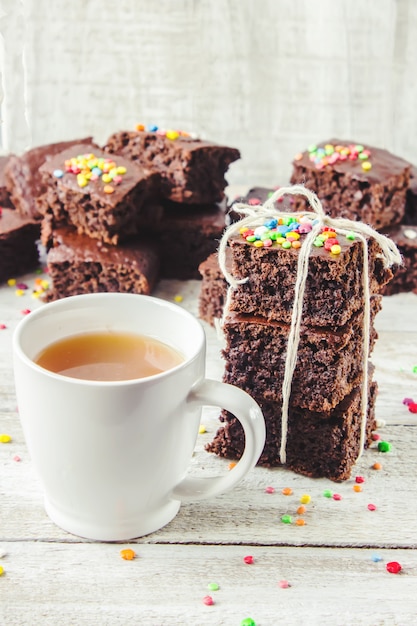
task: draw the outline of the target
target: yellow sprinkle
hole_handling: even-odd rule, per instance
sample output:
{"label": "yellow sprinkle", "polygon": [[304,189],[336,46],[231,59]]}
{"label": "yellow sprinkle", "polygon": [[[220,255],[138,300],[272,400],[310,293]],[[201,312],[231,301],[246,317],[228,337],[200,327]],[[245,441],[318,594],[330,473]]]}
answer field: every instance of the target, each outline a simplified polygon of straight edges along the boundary
{"label": "yellow sprinkle", "polygon": [[116,169],[116,174],[121,175],[122,175],[126,174],[127,170],[126,167],[122,166],[118,166]]}
{"label": "yellow sprinkle", "polygon": [[243,227],[241,228],[240,228],[239,232],[241,235],[248,231],[250,229],[247,227]]}
{"label": "yellow sprinkle", "polygon": [[114,192],[114,188],[110,185],[105,185],[103,188],[104,193],[108,194],[112,194]]}
{"label": "yellow sprinkle", "polygon": [[49,288],[49,281],[45,279],[43,279],[40,284],[41,284],[41,286],[45,289]]}
{"label": "yellow sprinkle", "polygon": [[311,496],[307,494],[303,494],[300,498],[300,502],[303,504],[307,504],[310,503],[311,499]]}
{"label": "yellow sprinkle", "polygon": [[3,575],[4,571],[4,569],[1,565],[0,567],[0,576]]}
{"label": "yellow sprinkle", "polygon": [[105,183],[110,183],[112,180],[112,176],[108,173],[106,173],[102,175],[102,181]]}
{"label": "yellow sprinkle", "polygon": [[367,161],[363,161],[362,164],[362,168],[364,171],[368,171],[371,170],[372,166],[371,162]]}
{"label": "yellow sprinkle", "polygon": [[15,286],[17,281],[15,280],[17,279],[8,279],[7,283],[9,287]]}
{"label": "yellow sprinkle", "polygon": [[263,241],[259,240],[255,240],[253,243],[254,246],[257,247],[263,247]]}
{"label": "yellow sprinkle", "polygon": [[15,291],[15,295],[21,297],[19,296],[23,296],[25,294],[25,290],[19,289],[18,289]]}
{"label": "yellow sprinkle", "polygon": [[179,137],[179,133],[177,131],[173,130],[167,130],[166,135],[167,139],[174,140],[175,140]]}
{"label": "yellow sprinkle", "polygon": [[207,432],[206,429],[207,428],[203,425],[200,425],[199,428],[199,434],[203,434]]}
{"label": "yellow sprinkle", "polygon": [[77,177],[77,182],[80,187],[84,187],[88,185],[88,181],[84,175],[80,174],[78,174]]}
{"label": "yellow sprinkle", "polygon": [[0,443],[9,443],[12,441],[12,437],[10,435],[4,434],[0,434]]}
{"label": "yellow sprinkle", "polygon": [[133,560],[136,556],[136,554],[134,550],[130,549],[122,549],[120,552],[121,557],[125,560]]}
{"label": "yellow sprinkle", "polygon": [[174,299],[175,302],[179,302],[178,303],[183,301],[183,296],[179,294],[175,296]]}
{"label": "yellow sprinkle", "polygon": [[337,255],[341,253],[341,247],[339,244],[335,244],[331,246],[330,251],[332,254]]}
{"label": "yellow sprinkle", "polygon": [[235,467],[237,463],[235,462],[230,462],[228,465],[228,469],[231,470]]}
{"label": "yellow sprinkle", "polygon": [[36,299],[39,299],[40,295],[44,292],[40,291],[33,291],[32,293],[32,297]]}

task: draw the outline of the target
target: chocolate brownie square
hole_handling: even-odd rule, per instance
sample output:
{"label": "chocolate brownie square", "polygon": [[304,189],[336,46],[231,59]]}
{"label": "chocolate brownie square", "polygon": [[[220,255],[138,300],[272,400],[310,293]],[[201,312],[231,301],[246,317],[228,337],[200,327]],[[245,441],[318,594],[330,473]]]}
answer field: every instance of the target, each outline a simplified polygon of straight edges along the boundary
{"label": "chocolate brownie square", "polygon": [[6,165],[4,174],[7,188],[10,194],[12,203],[20,215],[33,219],[41,219],[42,217],[38,210],[36,203],[38,196],[45,191],[39,169],[43,163],[55,155],[70,147],[81,143],[90,145],[90,151],[94,145],[90,136],[86,138],[49,144],[40,146],[27,151],[20,156],[12,155],[9,159]]}
{"label": "chocolate brownie square", "polygon": [[[293,164],[291,183],[302,184],[317,194],[326,213],[333,217],[342,217],[366,223],[377,229],[400,223],[405,215],[406,194],[409,186],[410,164],[406,161],[385,150],[370,146],[363,146],[351,141],[331,139],[296,155]],[[305,199],[300,196],[296,198],[297,210],[306,210],[308,206]]]}
{"label": "chocolate brownie square", "polygon": [[8,208],[0,208],[0,283],[12,278],[33,270],[39,265],[39,257],[38,248],[36,243],[39,237],[39,224],[21,216],[15,210]]}
{"label": "chocolate brownie square", "polygon": [[110,159],[109,154],[99,150],[92,151],[88,144],[79,144],[59,153],[43,164],[39,170],[46,192],[38,198],[37,204],[39,212],[44,216],[52,216],[53,228],[66,224],[75,226],[79,234],[84,234],[110,244],[115,244],[140,231],[143,214],[142,208],[155,182],[156,175],[144,170],[135,164],[119,156]]}
{"label": "chocolate brownie square", "polygon": [[84,235],[80,235],[74,230],[70,228],[62,228],[53,232],[53,246],[47,254],[47,265],[52,284],[51,290],[47,292],[46,299],[49,301],[73,295],[102,292],[116,292],[142,294],[150,294],[158,278],[159,266],[159,258],[156,248],[148,240],[144,241],[139,239],[116,246],[108,245]]}
{"label": "chocolate brownie square", "polygon": [[400,225],[387,230],[385,234],[392,239],[397,246],[403,258],[403,265],[394,267],[393,275],[393,279],[383,288],[382,292],[384,296],[392,295],[403,292],[408,292],[412,291],[417,294],[417,225]]}
{"label": "chocolate brownie square", "polygon": [[[275,320],[290,324],[293,309],[294,289],[298,268],[298,248],[291,247],[283,248],[276,240],[268,247],[256,247],[246,232],[241,235],[234,235],[228,240],[231,248],[233,275],[235,279],[249,279],[232,290],[230,302],[230,310],[245,314],[261,316],[270,321]],[[363,305],[363,246],[361,240],[338,235],[338,251],[335,255],[326,246],[326,240],[313,246],[310,254],[303,306],[302,319],[306,325],[335,328],[345,325]],[[391,270],[385,269],[379,256],[380,250],[374,239],[368,239],[369,270],[369,284],[371,294],[378,294],[381,288],[392,276]],[[289,224],[290,231],[295,227]],[[334,238],[328,237],[330,243]]]}
{"label": "chocolate brownie square", "polygon": [[[357,386],[362,383],[363,373],[364,336],[363,331],[364,315],[358,311],[346,326],[332,330],[320,327],[301,326],[296,366],[291,383],[291,404],[314,411],[324,412],[332,409]],[[223,381],[235,385],[268,401],[281,401],[286,359],[287,344],[290,326],[276,321],[269,321],[264,318],[232,313],[226,317],[223,328],[226,344],[223,353],[226,363]],[[372,300],[371,306],[370,351],[377,336],[372,324],[375,315],[380,308],[381,296],[375,296]]]}
{"label": "chocolate brownie square", "polygon": [[[359,385],[333,409],[328,412],[315,412],[290,405],[288,425],[286,452],[286,467],[298,473],[315,478],[325,477],[334,481],[340,481],[348,479],[359,454],[361,435],[361,388]],[[281,403],[267,400],[254,396],[262,410],[266,424],[266,443],[258,463],[267,467],[280,466],[281,427]],[[206,450],[225,458],[240,459],[244,448],[244,434],[241,425],[233,415],[223,410],[220,419],[224,423],[218,430],[213,441],[206,445]],[[369,446],[372,440],[372,431],[376,429],[375,414],[375,403],[377,391],[377,384],[369,379],[368,408],[366,426],[365,447]]]}
{"label": "chocolate brownie square", "polygon": [[155,242],[158,247],[161,261],[161,278],[186,280],[191,279],[202,279],[198,269],[201,262],[217,249],[225,227],[225,209],[220,205],[201,205],[197,208],[186,204],[172,203],[166,200],[163,204],[163,217],[150,223],[146,230],[147,236]]}
{"label": "chocolate brownie square", "polygon": [[118,154],[135,161],[143,167],[159,173],[161,180],[160,192],[164,198],[177,202],[193,204],[216,203],[223,199],[226,184],[225,174],[230,164],[240,158],[239,150],[199,139],[195,139],[182,132],[157,130],[153,132],[141,131],[119,131],[110,136],[105,147],[106,151],[113,154]]}

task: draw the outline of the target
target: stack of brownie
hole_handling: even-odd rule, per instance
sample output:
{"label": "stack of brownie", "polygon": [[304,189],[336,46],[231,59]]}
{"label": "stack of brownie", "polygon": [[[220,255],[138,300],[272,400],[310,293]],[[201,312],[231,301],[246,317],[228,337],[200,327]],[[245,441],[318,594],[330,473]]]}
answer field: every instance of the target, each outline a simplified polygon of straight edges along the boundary
{"label": "stack of brownie", "polygon": [[[390,237],[398,247],[403,257],[403,265],[395,268],[393,280],[388,283],[381,293],[387,295],[410,291],[417,292],[417,168],[400,158],[385,150],[369,146],[359,145],[354,142],[333,139],[313,146],[296,156],[293,163],[292,183],[301,183],[318,194],[327,213],[334,217],[339,216],[365,222]],[[297,209],[305,209],[305,203],[302,198],[298,198],[296,205]]]}
{"label": "stack of brownie", "polygon": [[35,148],[18,157],[11,157],[6,169],[8,185],[20,214],[37,221],[41,229],[41,240],[48,252],[47,263],[53,286],[46,298],[52,300],[71,295],[101,291],[117,291],[149,294],[159,277],[184,279],[199,278],[198,264],[216,249],[225,226],[225,173],[230,163],[240,157],[238,150],[191,138],[184,132],[155,130],[115,133],[102,150],[90,138]]}
{"label": "stack of brownie", "polygon": [[[329,226],[317,238],[310,253],[296,366],[292,379],[285,447],[286,466],[295,471],[309,476],[343,480],[349,477],[363,443],[368,446],[375,425],[374,414],[376,383],[372,381],[372,365],[364,371],[365,332],[363,272],[364,254],[362,241],[352,233],[345,235],[334,234]],[[236,281],[245,280],[233,287],[223,325],[226,343],[223,353],[225,361],[224,381],[236,385],[249,392],[261,406],[265,417],[267,430],[266,444],[260,459],[262,465],[275,466],[281,463],[283,385],[288,339],[293,310],[294,290],[298,268],[298,255],[306,235],[311,229],[308,219],[286,214],[277,224],[270,221],[230,237],[227,264]],[[371,352],[376,337],[373,321],[381,302],[380,289],[393,275],[383,265],[378,244],[370,237],[367,241],[369,265],[370,312],[369,347]],[[244,435],[239,423],[233,415],[223,410],[221,417],[222,425],[207,450],[229,458],[239,458],[244,448]],[[368,405],[365,425],[361,411],[362,391],[366,379],[368,386]]]}

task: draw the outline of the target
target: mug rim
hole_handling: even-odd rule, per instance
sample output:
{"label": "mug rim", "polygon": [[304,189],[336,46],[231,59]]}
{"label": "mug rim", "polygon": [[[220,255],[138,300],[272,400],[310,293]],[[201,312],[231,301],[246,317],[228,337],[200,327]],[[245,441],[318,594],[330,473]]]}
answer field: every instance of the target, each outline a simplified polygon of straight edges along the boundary
{"label": "mug rim", "polygon": [[[111,292],[99,292],[101,293],[80,294],[59,299],[45,304],[35,310],[19,321],[13,333],[12,341],[13,349],[13,358],[17,357],[30,368],[56,380],[71,384],[102,387],[116,387],[151,383],[172,375],[188,366],[197,358],[205,344],[205,333],[201,322],[191,313],[176,304],[158,297],[142,294]],[[110,298],[119,300],[126,299],[138,299],[151,301],[156,305],[172,311],[181,315],[194,325],[200,336],[192,355],[184,355],[184,360],[176,366],[162,372],[145,377],[121,380],[98,380],[77,378],[56,373],[35,363],[26,353],[21,345],[21,336],[27,326],[33,322],[34,318],[42,317],[46,311],[56,308],[66,307],[67,303],[71,306],[71,302],[85,300],[100,300]]]}

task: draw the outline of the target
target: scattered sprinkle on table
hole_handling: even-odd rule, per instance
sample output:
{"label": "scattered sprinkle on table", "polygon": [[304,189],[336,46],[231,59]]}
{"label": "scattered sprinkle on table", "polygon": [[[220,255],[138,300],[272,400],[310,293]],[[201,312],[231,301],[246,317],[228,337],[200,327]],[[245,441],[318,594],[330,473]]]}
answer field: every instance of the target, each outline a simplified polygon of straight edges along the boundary
{"label": "scattered sprinkle on table", "polygon": [[286,580],[280,580],[278,583],[279,587],[283,589],[289,588],[290,586],[289,582]]}
{"label": "scattered sprinkle on table", "polygon": [[15,462],[19,462],[21,461],[21,457],[19,455],[15,455],[13,458],[13,459]]}
{"label": "scattered sprinkle on table", "polygon": [[265,489],[265,492],[269,494],[271,494],[275,493],[275,488],[271,486],[267,486]]}
{"label": "scattered sprinkle on table", "polygon": [[283,516],[282,514],[281,521],[285,524],[292,524],[292,519],[291,515],[285,514]]}
{"label": "scattered sprinkle on table", "polygon": [[355,482],[359,484],[363,483],[365,482],[365,478],[362,476],[359,475],[355,477]]}
{"label": "scattered sprinkle on table", "polygon": [[203,604],[206,604],[204,605],[209,606],[214,605],[214,601],[212,597],[208,595],[203,598]]}
{"label": "scattered sprinkle on table", "polygon": [[282,494],[286,496],[292,495],[293,494],[293,490],[291,488],[287,487],[282,489]]}
{"label": "scattered sprinkle on table", "polygon": [[329,490],[324,490],[323,495],[324,497],[328,498],[332,498],[332,492]]}
{"label": "scattered sprinkle on table", "polygon": [[409,412],[414,413],[412,414],[417,414],[417,403],[411,402],[410,404],[409,402],[408,408]]}
{"label": "scattered sprinkle on table", "polygon": [[125,560],[131,560],[135,559],[136,555],[135,551],[131,549],[122,549],[120,552],[120,556]]}
{"label": "scattered sprinkle on table", "polygon": [[358,492],[356,493],[362,492],[362,488],[361,485],[357,484],[354,484],[353,487],[353,491]]}
{"label": "scattered sprinkle on table", "polygon": [[207,432],[205,426],[201,424],[199,427],[199,434],[203,434]]}
{"label": "scattered sprinkle on table", "polygon": [[22,315],[27,315],[31,313],[31,310],[29,309],[23,309],[21,312]]}
{"label": "scattered sprinkle on table", "polygon": [[385,453],[390,451],[391,449],[391,445],[389,442],[383,441],[379,441],[378,446],[378,450],[381,452]]}
{"label": "scattered sprinkle on table", "polygon": [[216,591],[219,590],[219,585],[217,583],[213,582],[207,585],[208,590],[212,591]]}
{"label": "scattered sprinkle on table", "polygon": [[295,525],[300,526],[304,526],[306,523],[304,519],[303,518],[299,518],[295,520]]}
{"label": "scattered sprinkle on table", "polygon": [[382,557],[379,555],[375,553],[376,554],[373,554],[371,558],[372,558],[372,561],[377,562],[378,562],[382,561]]}
{"label": "scattered sprinkle on table", "polygon": [[412,398],[406,397],[405,397],[402,402],[403,404],[408,406],[409,404],[414,402]]}
{"label": "scattered sprinkle on table", "polygon": [[12,437],[10,435],[6,434],[0,434],[0,443],[9,443],[12,441]]}
{"label": "scattered sprinkle on table", "polygon": [[235,462],[230,462],[228,465],[228,469],[231,470],[235,468],[233,467],[235,467],[237,463]]}
{"label": "scattered sprinkle on table", "polygon": [[248,555],[243,558],[244,563],[249,564],[253,564],[254,562],[254,557],[252,555]]}
{"label": "scattered sprinkle on table", "polygon": [[369,503],[367,506],[368,510],[373,511],[375,511],[377,508],[375,504]]}
{"label": "scattered sprinkle on table", "polygon": [[297,514],[301,515],[305,513],[306,511],[306,507],[304,505],[300,505],[297,509]]}
{"label": "scattered sprinkle on table", "polygon": [[179,294],[175,296],[174,299],[175,302],[179,303],[183,301],[183,296]]}
{"label": "scattered sprinkle on table", "polygon": [[402,570],[402,566],[398,562],[392,561],[393,562],[389,562],[386,564],[386,568],[388,572],[393,574],[397,574]]}
{"label": "scattered sprinkle on table", "polygon": [[375,470],[381,470],[382,468],[382,464],[378,462],[375,462],[372,467]]}
{"label": "scattered sprinkle on table", "polygon": [[2,323],[0,323],[0,330],[3,330],[7,328],[6,324]]}
{"label": "scattered sprinkle on table", "polygon": [[4,569],[0,564],[0,575],[1,577],[4,573]]}
{"label": "scattered sprinkle on table", "polygon": [[332,497],[334,500],[338,501],[342,500],[342,498],[341,494],[335,493],[334,493]]}
{"label": "scattered sprinkle on table", "polygon": [[300,498],[300,502],[303,504],[307,504],[310,503],[311,499],[311,496],[307,494],[303,494]]}
{"label": "scattered sprinkle on table", "polygon": [[246,618],[241,622],[241,626],[256,626],[256,625],[255,621],[251,618]]}

